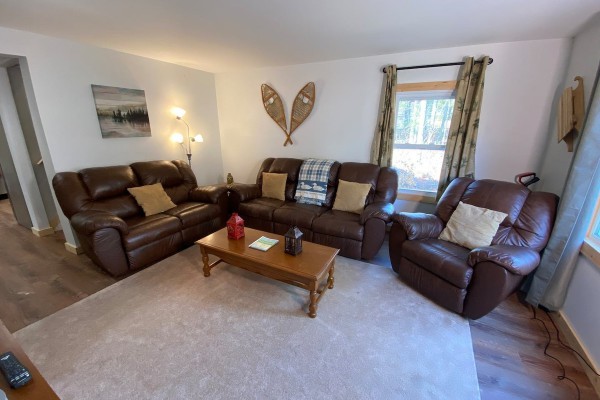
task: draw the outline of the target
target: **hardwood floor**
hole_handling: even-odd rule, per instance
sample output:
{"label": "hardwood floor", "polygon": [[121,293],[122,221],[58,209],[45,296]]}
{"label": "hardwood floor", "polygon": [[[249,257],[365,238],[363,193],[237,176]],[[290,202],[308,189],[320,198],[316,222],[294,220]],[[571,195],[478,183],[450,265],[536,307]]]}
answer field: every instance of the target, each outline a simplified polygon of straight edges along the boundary
{"label": "hardwood floor", "polygon": [[[522,303],[515,293],[492,312],[478,320],[469,320],[470,325],[481,396],[485,400],[530,399],[577,399],[577,390],[571,381],[556,379],[562,372],[560,365],[554,360],[544,355],[544,348],[548,340],[548,335],[541,322],[533,319],[532,307]],[[567,377],[575,381],[581,392],[581,399],[599,399],[575,355],[569,350],[561,346],[556,339],[556,330],[545,313],[538,309],[536,313],[538,318],[544,321],[552,336],[551,344],[548,349],[548,353],[559,359],[565,367]],[[566,343],[565,336],[561,334],[561,339]]]}
{"label": "hardwood floor", "polygon": [[116,280],[103,272],[86,257],[68,253],[64,247],[64,237],[58,234],[41,238],[36,236],[28,229],[17,224],[8,200],[0,200],[0,305],[0,317],[10,332],[18,330],[76,302],[116,282]]}
{"label": "hardwood floor", "polygon": [[[13,332],[84,298],[110,285],[117,281],[98,269],[86,256],[78,256],[65,252],[61,235],[37,238],[27,229],[16,224],[8,200],[0,200],[0,305],[0,317],[9,330]],[[514,294],[490,314],[476,321],[469,321],[482,400],[541,399],[577,399],[577,393],[573,384],[566,380],[557,380],[562,371],[557,362],[543,355],[547,334],[540,322],[532,319],[532,309],[521,302]],[[568,377],[576,381],[581,391],[581,399],[599,399],[578,361],[572,353],[557,344],[555,330],[544,313],[538,309],[538,317],[545,321],[553,336],[552,344],[548,351],[564,363]],[[390,267],[387,242],[372,262]]]}

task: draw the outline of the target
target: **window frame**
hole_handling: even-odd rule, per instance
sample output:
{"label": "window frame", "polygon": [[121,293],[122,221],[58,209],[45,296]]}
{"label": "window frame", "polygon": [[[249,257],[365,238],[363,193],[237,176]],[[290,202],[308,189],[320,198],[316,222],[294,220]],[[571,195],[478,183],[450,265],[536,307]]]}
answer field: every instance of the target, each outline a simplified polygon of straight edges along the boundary
{"label": "window frame", "polygon": [[[428,92],[436,92],[440,91],[449,94],[454,98],[457,81],[452,79],[451,81],[441,81],[421,82],[405,83],[397,84],[395,88],[397,93]],[[437,192],[410,189],[398,188],[397,193],[397,199],[401,200],[419,202],[423,203],[436,204],[436,200]],[[438,150],[445,150],[447,145],[433,145],[411,144],[398,144],[394,143],[394,149],[415,149]],[[421,99],[429,97],[425,94],[422,96],[415,96],[415,99]],[[405,99],[410,99],[410,95],[404,95]],[[395,96],[396,105],[397,107],[398,95]],[[431,95],[432,99],[438,96]]]}
{"label": "window frame", "polygon": [[[596,206],[585,237],[581,247],[580,252],[586,256],[590,261],[600,268],[600,196],[596,201]],[[599,232],[599,235],[594,233]]]}

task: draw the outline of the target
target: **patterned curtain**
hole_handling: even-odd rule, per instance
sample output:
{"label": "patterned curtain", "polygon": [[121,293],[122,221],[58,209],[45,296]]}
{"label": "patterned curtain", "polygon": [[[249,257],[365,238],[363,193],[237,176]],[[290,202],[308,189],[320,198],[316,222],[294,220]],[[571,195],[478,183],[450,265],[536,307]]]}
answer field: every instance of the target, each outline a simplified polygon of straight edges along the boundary
{"label": "patterned curtain", "polygon": [[437,195],[438,199],[452,180],[458,177],[474,177],[476,145],[481,105],[483,93],[485,72],[488,64],[489,57],[485,56],[476,64],[472,56],[467,58],[459,74],[454,107],[440,178]]}
{"label": "patterned curtain", "polygon": [[379,166],[388,167],[392,165],[392,157],[394,145],[394,135],[396,99],[397,70],[396,65],[388,65],[385,69],[386,73],[384,78],[381,97],[379,117],[372,145],[370,162]]}

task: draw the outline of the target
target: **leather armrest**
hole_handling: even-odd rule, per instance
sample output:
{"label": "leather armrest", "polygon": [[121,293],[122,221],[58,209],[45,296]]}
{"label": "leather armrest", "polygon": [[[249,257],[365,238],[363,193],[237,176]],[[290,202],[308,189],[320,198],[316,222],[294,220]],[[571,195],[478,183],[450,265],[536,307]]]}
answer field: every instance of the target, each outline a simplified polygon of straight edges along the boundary
{"label": "leather armrest", "polygon": [[225,185],[208,185],[194,188],[190,191],[189,195],[189,199],[192,201],[205,203],[214,204],[218,203],[220,198],[227,195],[228,189]]}
{"label": "leather armrest", "polygon": [[393,215],[392,218],[393,222],[397,223],[403,228],[406,233],[408,240],[416,240],[432,238],[438,238],[444,227],[442,220],[435,215],[422,213],[399,213]]}
{"label": "leather armrest", "polygon": [[366,206],[361,214],[360,219],[360,223],[363,224],[370,218],[378,218],[382,220],[387,223],[391,221],[391,217],[394,212],[394,208],[391,203],[381,202],[376,202]]}
{"label": "leather armrest", "polygon": [[236,183],[230,186],[231,192],[236,195],[239,202],[245,202],[262,196],[262,192],[257,184],[242,184]]}
{"label": "leather armrest", "polygon": [[493,246],[480,247],[472,250],[469,255],[468,260],[469,265],[472,267],[481,262],[487,261],[492,262],[503,267],[510,272],[514,274],[523,276],[528,274],[534,270],[540,263],[540,256],[538,252],[529,248],[525,247],[505,245],[491,245]]}
{"label": "leather armrest", "polygon": [[127,234],[129,231],[127,224],[122,219],[111,213],[106,211],[92,210],[88,210],[80,212],[73,215],[70,220],[71,224],[76,231],[83,234],[89,235],[101,229],[107,228],[111,228],[119,230],[121,234]]}

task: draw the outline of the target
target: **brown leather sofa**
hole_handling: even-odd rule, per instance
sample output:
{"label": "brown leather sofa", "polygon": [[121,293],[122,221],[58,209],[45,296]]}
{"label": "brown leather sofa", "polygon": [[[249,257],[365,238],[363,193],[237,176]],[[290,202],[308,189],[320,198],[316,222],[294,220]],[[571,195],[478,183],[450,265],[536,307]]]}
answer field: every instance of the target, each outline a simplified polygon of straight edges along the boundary
{"label": "brown leather sofa", "polygon": [[[546,245],[553,227],[558,200],[555,194],[540,192],[533,192],[521,185],[493,180],[475,180],[467,178],[454,179],[439,201],[434,215],[419,213],[400,213],[393,216],[389,247],[391,262],[394,269],[406,283],[441,306],[472,319],[480,318],[492,310],[519,287],[527,275],[537,268],[540,261],[540,253]],[[471,250],[438,238],[460,201],[475,206],[503,212],[509,214],[500,225],[491,245]]]}
{"label": "brown leather sofa", "polygon": [[[59,203],[64,214],[68,217],[85,253],[99,266],[115,277],[149,265],[177,252],[200,238],[217,230],[225,225],[228,203],[227,188],[223,186],[210,186],[198,187],[192,169],[183,161],[152,161],[135,163],[128,166],[110,166],[84,169],[78,172],[62,172],[55,175],[53,185]],[[142,209],[126,189],[160,182],[176,207],[161,213],[146,217]]]}
{"label": "brown leather sofa", "polygon": [[[373,164],[348,162],[344,163],[335,162],[330,169],[325,205],[321,206],[295,203],[294,196],[303,159],[285,158],[267,158],[258,170],[256,184],[235,184],[231,187],[230,200],[232,208],[245,220],[245,226],[283,235],[292,226],[297,226],[303,233],[303,240],[338,248],[342,256],[358,259],[372,259],[382,245],[386,231],[386,225],[394,212],[393,203],[396,199],[398,180],[396,171],[390,168],[382,168]],[[332,210],[339,178],[346,181],[371,184],[372,189],[367,197],[366,205],[362,214]],[[262,172],[279,173],[287,173],[285,201],[261,197]]]}

